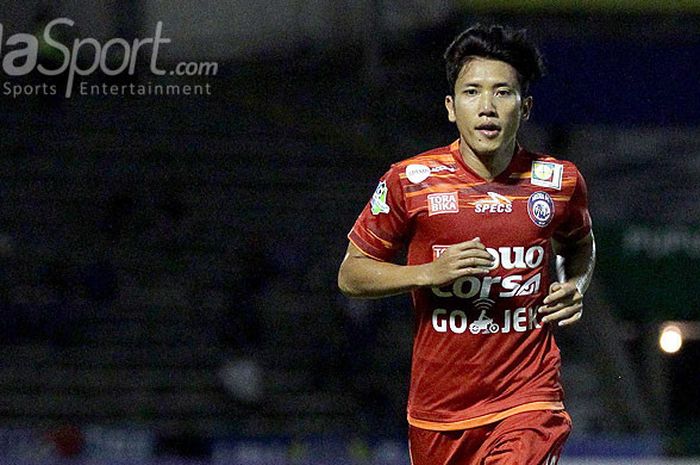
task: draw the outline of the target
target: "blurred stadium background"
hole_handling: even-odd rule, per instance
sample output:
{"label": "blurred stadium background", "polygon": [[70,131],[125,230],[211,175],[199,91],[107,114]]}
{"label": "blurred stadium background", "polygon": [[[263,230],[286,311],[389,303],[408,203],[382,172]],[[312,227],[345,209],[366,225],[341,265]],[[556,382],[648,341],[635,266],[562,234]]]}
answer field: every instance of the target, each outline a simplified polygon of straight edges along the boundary
{"label": "blurred stadium background", "polygon": [[[411,318],[407,298],[370,302],[346,300],[335,289],[336,270],[346,245],[345,235],[389,163],[455,139],[456,131],[445,119],[442,52],[455,34],[476,21],[527,27],[546,55],[550,75],[534,87],[535,111],[522,136],[527,145],[577,162],[588,181],[600,259],[582,323],[560,332],[568,406],[576,425],[562,464],[700,464],[699,355],[700,183],[700,2],[690,1],[469,1],[373,0],[203,1],[109,0],[46,2],[8,0],[0,9],[1,57],[19,48],[8,39],[19,32],[37,35],[52,18],[69,17],[76,25],[62,28],[64,44],[88,36],[100,41],[153,37],[158,20],[170,42],[162,46],[159,62],[165,70],[180,62],[217,62],[216,76],[154,76],[142,55],[133,75],[79,77],[92,83],[210,85],[210,96],[62,95],[63,76],[12,76],[1,70],[0,209],[0,463],[340,464],[407,464],[404,406],[410,358]],[[660,330],[673,321],[684,342],[673,355],[659,350]],[[26,86],[58,85],[58,95],[30,95]],[[45,64],[56,58],[42,45],[39,58]],[[7,95],[14,85],[22,86],[22,96]]]}

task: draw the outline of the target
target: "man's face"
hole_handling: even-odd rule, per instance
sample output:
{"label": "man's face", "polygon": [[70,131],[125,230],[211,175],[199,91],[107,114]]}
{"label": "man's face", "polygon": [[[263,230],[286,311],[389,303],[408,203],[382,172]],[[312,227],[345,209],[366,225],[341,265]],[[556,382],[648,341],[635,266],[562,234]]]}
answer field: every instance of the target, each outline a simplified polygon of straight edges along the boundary
{"label": "man's face", "polygon": [[514,67],[502,61],[478,57],[474,57],[464,65],[455,83],[454,96],[448,95],[445,100],[449,120],[456,123],[463,142],[477,155],[491,155],[504,151],[514,149],[516,136],[521,120],[528,118],[532,104],[532,97],[522,98],[518,75]]}

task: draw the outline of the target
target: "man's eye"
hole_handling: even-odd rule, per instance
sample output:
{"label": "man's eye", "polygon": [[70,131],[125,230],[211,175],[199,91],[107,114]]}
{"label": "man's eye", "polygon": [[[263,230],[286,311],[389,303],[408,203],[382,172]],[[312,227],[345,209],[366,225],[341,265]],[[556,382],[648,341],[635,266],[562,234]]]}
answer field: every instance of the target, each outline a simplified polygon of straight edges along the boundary
{"label": "man's eye", "polygon": [[477,94],[477,90],[475,89],[466,89],[464,92],[466,95],[473,96]]}
{"label": "man's eye", "polygon": [[507,96],[511,95],[511,91],[508,89],[499,89],[496,93],[496,95],[501,96]]}

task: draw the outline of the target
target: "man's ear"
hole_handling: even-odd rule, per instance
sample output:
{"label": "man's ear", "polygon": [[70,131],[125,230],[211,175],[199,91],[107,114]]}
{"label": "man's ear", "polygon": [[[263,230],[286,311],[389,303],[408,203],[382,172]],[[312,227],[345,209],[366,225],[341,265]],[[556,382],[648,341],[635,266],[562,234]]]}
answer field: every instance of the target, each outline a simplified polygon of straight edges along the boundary
{"label": "man's ear", "polygon": [[523,100],[521,110],[521,116],[523,120],[528,120],[532,111],[533,105],[534,105],[534,101],[532,96],[528,96]]}
{"label": "man's ear", "polygon": [[454,105],[454,97],[451,95],[447,95],[445,98],[445,106],[447,110],[448,114],[448,120],[453,123],[457,121],[456,120]]}

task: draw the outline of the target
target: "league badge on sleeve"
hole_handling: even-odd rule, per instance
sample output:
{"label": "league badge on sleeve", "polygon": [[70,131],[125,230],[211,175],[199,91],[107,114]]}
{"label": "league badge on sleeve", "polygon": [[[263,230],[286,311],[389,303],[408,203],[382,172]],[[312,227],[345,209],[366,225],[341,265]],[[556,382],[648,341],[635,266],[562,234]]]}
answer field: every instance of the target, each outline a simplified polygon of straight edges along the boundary
{"label": "league badge on sleeve", "polygon": [[373,215],[377,215],[381,213],[389,214],[390,208],[386,202],[388,190],[387,186],[385,181],[381,181],[378,185],[370,201],[371,208],[371,212]]}
{"label": "league badge on sleeve", "polygon": [[527,208],[529,216],[533,223],[539,227],[543,228],[549,225],[554,217],[555,209],[553,200],[549,194],[545,192],[539,191],[530,195]]}
{"label": "league badge on sleeve", "polygon": [[560,190],[562,185],[563,169],[563,165],[558,163],[539,161],[533,161],[531,168],[531,184],[539,186],[552,188]]}

